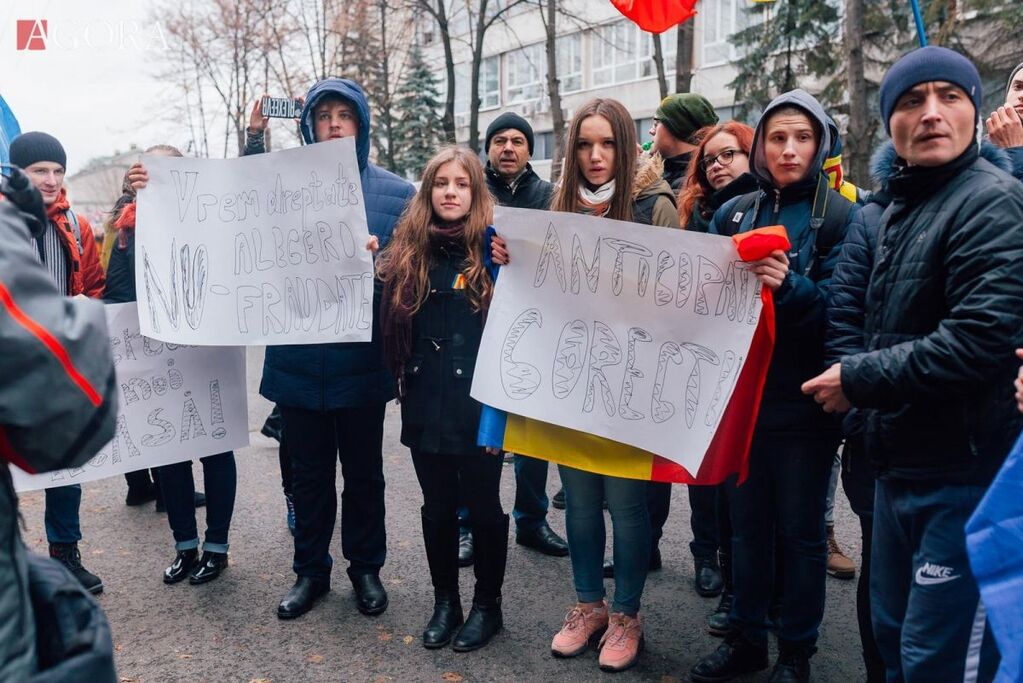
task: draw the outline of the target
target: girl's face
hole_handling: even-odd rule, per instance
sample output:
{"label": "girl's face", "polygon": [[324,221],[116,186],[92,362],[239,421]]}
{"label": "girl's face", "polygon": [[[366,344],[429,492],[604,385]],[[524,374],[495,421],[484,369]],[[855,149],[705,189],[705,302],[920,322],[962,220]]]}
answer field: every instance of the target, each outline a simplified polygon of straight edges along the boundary
{"label": "girl's face", "polygon": [[594,189],[609,182],[614,177],[616,160],[616,143],[610,122],[601,115],[592,115],[583,120],[581,124],[576,148],[577,162],[588,185]]}
{"label": "girl's face", "polygon": [[713,136],[706,144],[700,162],[703,166],[708,181],[715,190],[719,190],[744,173],[749,172],[749,159],[747,154],[743,152],[736,137],[729,133],[722,131]]}
{"label": "girl's face", "polygon": [[463,218],[469,213],[472,201],[472,194],[469,173],[456,161],[452,160],[441,165],[434,179],[431,191],[431,200],[433,211],[436,217],[444,222],[452,222]]}

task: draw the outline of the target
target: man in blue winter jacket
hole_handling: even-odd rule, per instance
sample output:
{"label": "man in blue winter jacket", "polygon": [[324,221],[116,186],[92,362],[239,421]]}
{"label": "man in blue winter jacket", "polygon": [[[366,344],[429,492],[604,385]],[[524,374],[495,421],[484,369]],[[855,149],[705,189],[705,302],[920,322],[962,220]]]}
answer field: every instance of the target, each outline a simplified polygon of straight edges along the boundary
{"label": "man in blue winter jacket", "polygon": [[[823,369],[824,327],[828,283],[847,228],[861,221],[859,208],[831,189],[822,165],[832,146],[832,130],[823,108],[810,94],[799,89],[779,96],[768,106],[754,133],[750,169],[762,189],[729,201],[716,212],[709,232],[726,235],[771,225],[784,224],[793,247],[788,253],[778,251],[751,266],[762,286],[773,291],[776,314],[776,341],[750,450],[748,479],[729,493],[732,539],[734,601],[729,617],[731,631],[718,649],[698,662],[690,676],[699,683],[729,680],[768,667],[768,630],[775,630],[780,651],[770,681],[807,681],[824,609],[827,552],[824,505],[839,436],[836,423],[799,390],[801,383]],[[777,538],[781,556],[781,611],[772,624],[768,616],[775,585],[773,555]]]}
{"label": "man in blue winter jacket", "polygon": [[[367,615],[379,615],[387,608],[387,596],[379,577],[386,549],[382,437],[386,402],[394,397],[393,378],[383,365],[378,324],[375,315],[372,342],[267,347],[260,393],[280,406],[291,469],[291,492],[295,508],[294,557],[295,584],[278,606],[278,616],[284,620],[305,614],[329,589],[332,560],[329,549],[337,511],[335,482],[336,462],[340,460],[344,486],[341,504],[341,544],[359,611]],[[354,136],[369,228],[381,248],[385,246],[414,188],[401,178],[369,162],[370,109],[362,89],[351,80],[330,77],[315,84],[307,93],[300,123],[305,143]],[[245,154],[264,152],[263,129],[249,130]]]}
{"label": "man in blue winter jacket", "polygon": [[[982,96],[980,76],[971,61],[947,48],[925,47],[904,55],[885,75],[880,90],[881,116],[895,149],[885,188],[892,199],[877,221],[876,241],[860,316],[851,319],[862,328],[861,349],[849,344],[829,369],[803,386],[828,412],[857,408],[863,451],[877,471],[871,564],[870,601],[873,630],[889,681],[992,680],[999,659],[967,555],[964,527],[1023,427],[1013,399],[1014,349],[1023,343],[1023,186],[989,159],[976,140]],[[845,272],[832,307],[846,311],[861,295],[851,292]]]}

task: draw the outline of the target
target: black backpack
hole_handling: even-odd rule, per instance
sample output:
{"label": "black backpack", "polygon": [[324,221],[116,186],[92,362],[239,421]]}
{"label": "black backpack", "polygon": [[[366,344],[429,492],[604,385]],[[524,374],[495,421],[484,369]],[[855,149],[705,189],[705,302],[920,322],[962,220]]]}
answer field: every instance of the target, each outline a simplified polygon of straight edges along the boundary
{"label": "black backpack", "polygon": [[[844,237],[844,231],[854,204],[829,186],[825,177],[817,185],[811,212],[810,227],[814,234],[813,251],[802,274],[809,275],[815,265],[819,254],[827,255]],[[744,218],[750,210],[754,210],[754,218],[759,212],[759,205],[763,192],[758,190],[739,197],[731,211],[731,216],[725,225],[722,234],[730,236],[736,233]]]}

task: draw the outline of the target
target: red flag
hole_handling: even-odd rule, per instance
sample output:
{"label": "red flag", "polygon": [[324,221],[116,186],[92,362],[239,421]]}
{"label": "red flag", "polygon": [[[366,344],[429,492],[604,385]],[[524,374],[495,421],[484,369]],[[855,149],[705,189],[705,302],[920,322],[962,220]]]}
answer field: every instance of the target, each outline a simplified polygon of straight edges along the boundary
{"label": "red flag", "polygon": [[657,34],[661,33],[692,18],[695,14],[695,7],[697,0],[611,0],[613,5],[626,17],[632,21],[645,31]]}

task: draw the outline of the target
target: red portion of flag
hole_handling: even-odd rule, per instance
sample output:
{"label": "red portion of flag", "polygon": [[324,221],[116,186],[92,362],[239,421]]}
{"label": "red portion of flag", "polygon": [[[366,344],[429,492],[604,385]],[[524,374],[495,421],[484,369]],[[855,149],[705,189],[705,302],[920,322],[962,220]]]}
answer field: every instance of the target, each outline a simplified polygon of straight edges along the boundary
{"label": "red portion of flag", "polygon": [[775,225],[755,229],[744,233],[733,235],[732,239],[742,260],[746,262],[756,261],[765,258],[778,249],[787,253],[791,248],[791,244],[784,226],[780,225]]}
{"label": "red portion of flag", "polygon": [[646,32],[659,34],[692,18],[695,14],[695,6],[698,0],[611,0],[613,5],[626,17],[635,23]]}
{"label": "red portion of flag", "polygon": [[764,288],[761,293],[763,304],[761,316],[746,359],[739,358],[734,362],[745,363],[739,376],[733,393],[695,478],[681,466],[658,456],[654,456],[651,481],[704,485],[719,484],[733,473],[738,473],[738,482],[742,483],[748,474],[748,454],[775,341],[775,315],[771,290]]}

